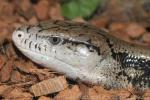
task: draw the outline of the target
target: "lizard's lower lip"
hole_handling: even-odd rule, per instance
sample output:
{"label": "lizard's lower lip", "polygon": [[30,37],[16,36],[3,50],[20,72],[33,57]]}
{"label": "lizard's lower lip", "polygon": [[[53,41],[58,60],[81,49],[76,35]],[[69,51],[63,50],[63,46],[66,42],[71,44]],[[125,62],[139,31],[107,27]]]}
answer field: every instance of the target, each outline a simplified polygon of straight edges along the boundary
{"label": "lizard's lower lip", "polygon": [[[62,61],[63,60],[58,59],[55,57],[48,56],[46,55],[42,55],[42,54],[31,51],[30,50],[18,47],[18,50],[19,48],[21,52],[25,55],[31,59],[33,59],[31,60],[39,64],[49,68],[55,71],[61,72],[65,72],[63,73],[68,75],[66,76],[77,78],[77,74],[76,73],[79,69],[75,67],[71,67],[73,66],[69,64]],[[53,65],[49,65],[49,62],[53,63],[51,64]],[[36,57],[33,56],[38,56]]]}

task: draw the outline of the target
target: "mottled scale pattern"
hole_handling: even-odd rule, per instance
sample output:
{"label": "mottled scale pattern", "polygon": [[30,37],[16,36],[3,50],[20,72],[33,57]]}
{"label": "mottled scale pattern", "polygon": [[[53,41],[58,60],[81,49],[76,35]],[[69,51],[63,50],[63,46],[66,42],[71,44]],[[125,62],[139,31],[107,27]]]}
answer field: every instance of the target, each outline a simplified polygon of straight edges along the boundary
{"label": "mottled scale pattern", "polygon": [[126,88],[130,86],[145,88],[150,88],[150,50],[133,44],[128,43],[112,36],[106,32],[91,25],[87,23],[82,23],[70,21],[50,20],[51,21],[47,21],[34,25],[30,26],[26,25],[19,28],[13,33],[13,40],[18,49],[24,54],[28,57],[35,62],[59,72],[63,73],[68,77],[75,80],[79,79],[80,80],[92,84],[97,84],[105,86],[108,88]]}

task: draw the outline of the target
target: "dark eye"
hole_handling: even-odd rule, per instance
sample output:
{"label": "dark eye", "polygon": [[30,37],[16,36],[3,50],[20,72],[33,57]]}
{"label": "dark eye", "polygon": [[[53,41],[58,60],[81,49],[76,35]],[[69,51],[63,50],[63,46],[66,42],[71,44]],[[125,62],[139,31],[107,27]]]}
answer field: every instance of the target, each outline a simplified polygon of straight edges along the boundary
{"label": "dark eye", "polygon": [[60,43],[61,42],[61,38],[57,37],[52,37],[51,36],[50,41],[53,45],[56,45]]}

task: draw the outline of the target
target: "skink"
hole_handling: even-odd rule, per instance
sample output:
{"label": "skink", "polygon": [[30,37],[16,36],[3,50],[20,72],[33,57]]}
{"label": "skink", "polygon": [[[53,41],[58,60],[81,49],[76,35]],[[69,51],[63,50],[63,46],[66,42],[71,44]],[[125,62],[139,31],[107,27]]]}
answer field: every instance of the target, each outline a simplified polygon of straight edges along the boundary
{"label": "skink", "polygon": [[126,88],[130,86],[140,87],[145,88],[150,88],[150,50],[141,47],[136,45],[125,42],[108,34],[108,33],[93,26],[88,24],[70,21],[49,20],[49,21],[42,22],[38,24],[29,26],[27,25],[20,27],[14,31],[12,37],[13,41],[16,46],[24,55],[28,57],[33,61],[37,63],[47,67],[55,71],[63,73],[68,77],[74,80],[78,79],[85,82],[92,84],[98,84],[104,86],[108,88]]}

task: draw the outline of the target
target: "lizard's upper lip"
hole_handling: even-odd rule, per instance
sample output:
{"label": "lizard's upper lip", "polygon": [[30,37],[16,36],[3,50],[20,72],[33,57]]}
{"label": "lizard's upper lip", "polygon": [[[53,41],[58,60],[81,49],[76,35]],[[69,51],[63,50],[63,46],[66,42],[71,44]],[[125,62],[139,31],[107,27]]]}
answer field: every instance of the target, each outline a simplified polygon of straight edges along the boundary
{"label": "lizard's upper lip", "polygon": [[12,35],[12,39],[14,43],[15,41],[15,32],[17,31],[14,31]]}

